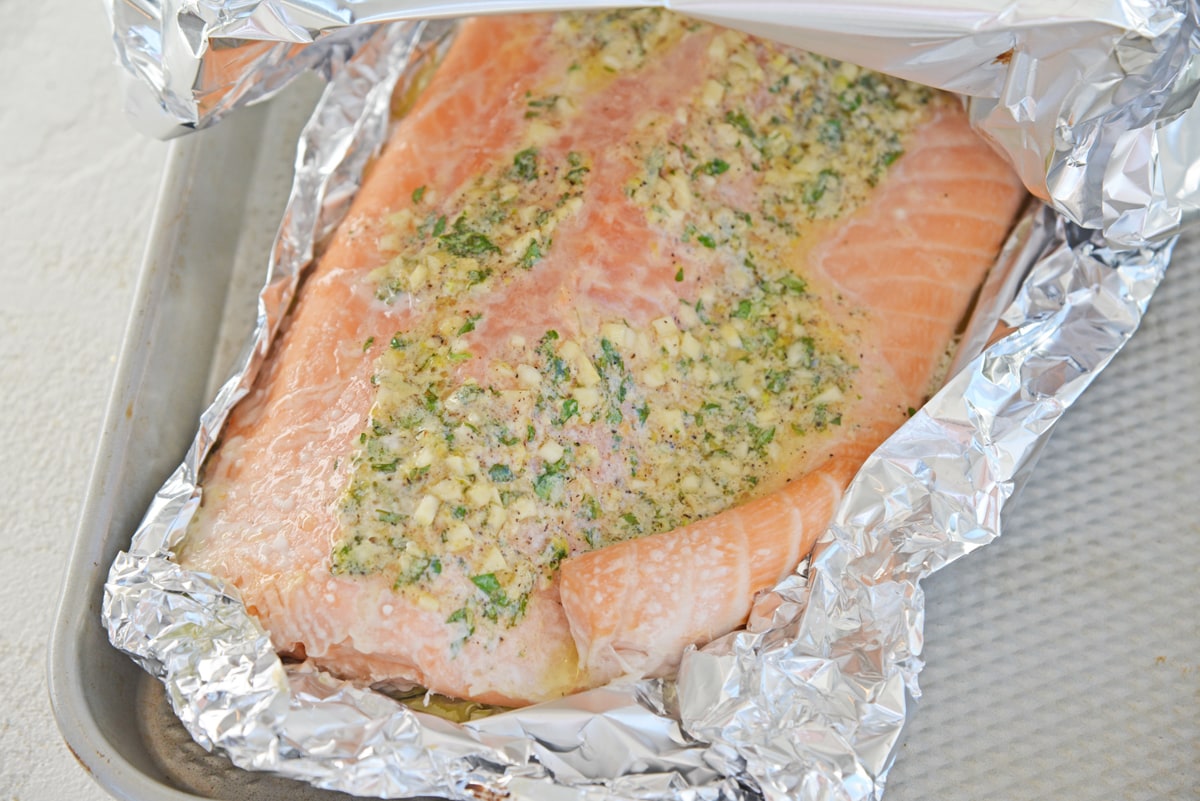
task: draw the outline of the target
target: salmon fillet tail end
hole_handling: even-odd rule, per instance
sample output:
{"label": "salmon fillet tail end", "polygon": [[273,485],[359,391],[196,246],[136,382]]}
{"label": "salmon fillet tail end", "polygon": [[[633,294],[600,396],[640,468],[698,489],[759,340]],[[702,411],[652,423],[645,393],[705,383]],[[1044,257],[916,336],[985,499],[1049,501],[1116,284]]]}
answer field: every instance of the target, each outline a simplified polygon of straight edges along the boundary
{"label": "salmon fillet tail end", "polygon": [[858,465],[855,459],[838,458],[774,493],[675,532],[629,541],[571,559],[562,568],[560,593],[588,684],[603,683],[622,676],[654,677],[672,675],[686,646],[703,644],[744,624],[757,594],[770,588],[795,568],[811,550]]}

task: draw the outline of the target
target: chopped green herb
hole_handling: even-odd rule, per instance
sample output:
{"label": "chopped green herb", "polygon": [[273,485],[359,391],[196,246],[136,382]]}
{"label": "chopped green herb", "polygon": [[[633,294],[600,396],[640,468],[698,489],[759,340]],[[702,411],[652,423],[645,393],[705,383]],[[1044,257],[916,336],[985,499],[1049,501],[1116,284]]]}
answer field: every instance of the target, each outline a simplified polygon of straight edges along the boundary
{"label": "chopped green herb", "polygon": [[563,560],[567,558],[569,552],[564,541],[556,540],[550,545],[550,554],[548,560],[547,568],[552,571],[557,569]]}
{"label": "chopped green herb", "polygon": [[702,172],[710,176],[715,176],[720,175],[728,171],[730,167],[729,163],[719,158],[714,158],[697,169]]}
{"label": "chopped green herb", "polygon": [[619,370],[624,370],[623,360],[611,341],[606,338],[602,338],[600,343],[603,356],[601,360],[602,366],[614,367]]}
{"label": "chopped green herb", "polygon": [[667,143],[676,148],[689,158],[693,160],[696,156],[694,151],[685,143],[679,143],[672,141]]}
{"label": "chopped green herb", "polygon": [[559,472],[562,468],[562,460],[553,464],[545,465],[544,472],[538,475],[534,483],[534,493],[543,500],[555,502],[559,501],[564,487],[565,479]]}
{"label": "chopped green herb", "polygon": [[485,281],[493,272],[491,268],[468,270],[468,282],[469,286],[475,286]]}
{"label": "chopped green herb", "polygon": [[464,606],[452,613],[446,620],[447,623],[453,623],[460,622],[465,624],[467,628],[466,637],[472,636],[475,630],[474,621],[474,616],[471,610]]}
{"label": "chopped green herb", "polygon": [[[460,404],[466,404],[476,399],[485,393],[485,389],[473,381],[469,381],[452,393],[451,397]],[[478,431],[478,428],[469,423],[464,423],[474,431]],[[467,353],[465,357],[470,358],[471,354]]]}
{"label": "chopped green herb", "polygon": [[578,415],[579,411],[578,401],[573,398],[568,398],[563,402],[559,418],[556,422],[561,425],[566,423],[572,417]]}
{"label": "chopped green herb", "polygon": [[815,340],[810,336],[802,336],[799,341],[804,348],[807,359],[807,364],[812,365],[815,361],[815,350],[816,352]]}
{"label": "chopped green herb", "polygon": [[697,241],[705,247],[709,249],[716,249],[716,243],[712,236],[704,234],[697,236]]}
{"label": "chopped green herb", "polygon": [[529,107],[536,108],[550,108],[555,105],[560,96],[556,94],[552,95],[547,95],[546,97],[534,100],[530,100],[527,104]]}
{"label": "chopped green herb", "polygon": [[755,133],[745,113],[741,111],[738,112],[728,111],[725,116],[725,121],[736,128],[740,132],[752,140],[756,138]]}
{"label": "chopped green herb", "polygon": [[582,505],[583,516],[589,520],[595,520],[600,517],[601,511],[598,501],[593,496],[588,495],[583,498]]}
{"label": "chopped green herb", "polygon": [[426,190],[426,186],[423,185],[413,190],[411,197],[414,204],[419,204],[422,200]]}
{"label": "chopped green herb", "polygon": [[837,172],[831,169],[827,168],[821,170],[818,174],[817,178],[809,182],[805,189],[803,196],[803,201],[806,205],[813,206],[820,201],[827,191],[830,185],[839,177]]}
{"label": "chopped green herb", "polygon": [[488,473],[492,481],[499,483],[513,481],[515,476],[513,472],[509,466],[504,464],[494,464],[489,469]]}
{"label": "chopped green herb", "polygon": [[439,238],[441,247],[457,257],[475,257],[485,255],[489,253],[499,253],[500,249],[483,233],[469,229],[463,217],[459,217],[455,222],[451,231],[447,233],[439,234],[435,231],[435,235]]}
{"label": "chopped green herb", "polygon": [[399,417],[396,422],[399,428],[406,430],[411,430],[421,423],[423,418],[418,414],[409,414]]}
{"label": "chopped green herb", "polygon": [[397,525],[403,520],[403,516],[395,512],[378,508],[376,511],[378,521],[393,525]]}
{"label": "chopped green herb", "polygon": [[462,335],[475,330],[475,324],[480,320],[482,315],[481,312],[473,315],[469,315],[461,327],[457,330],[457,335]]}
{"label": "chopped green herb", "polygon": [[363,344],[362,349],[365,353],[373,344],[375,340],[375,336],[372,336],[367,338]]}
{"label": "chopped green herb", "polygon": [[531,240],[520,260],[520,265],[525,269],[531,269],[534,264],[542,258],[543,254],[541,250],[538,240]]}
{"label": "chopped green herb", "polygon": [[530,148],[519,152],[514,156],[513,163],[513,173],[516,178],[523,180],[527,182],[536,180],[538,175],[537,162],[537,153],[536,149]]}
{"label": "chopped green herb", "polygon": [[818,135],[818,140],[822,143],[830,147],[835,147],[841,144],[844,138],[841,120],[834,118],[825,121],[820,128]]}
{"label": "chopped green herb", "polygon": [[766,374],[766,389],[773,394],[779,394],[786,388],[788,378],[791,372],[782,370],[768,370]]}
{"label": "chopped green herb", "polygon": [[826,427],[828,420],[828,409],[826,404],[817,404],[813,412],[813,419],[814,425],[818,430],[822,430]]}
{"label": "chopped green herb", "polygon": [[807,285],[804,280],[790,273],[783,276],[780,281],[781,286],[786,290],[799,294],[804,294],[807,289]]}
{"label": "chopped green herb", "polygon": [[677,271],[675,275],[675,282],[684,282],[684,271],[681,266]]}
{"label": "chopped green herb", "polygon": [[493,572],[479,575],[472,576],[470,581],[487,596],[489,600],[498,605],[507,605],[508,600],[500,583]]}
{"label": "chopped green herb", "polygon": [[748,424],[748,431],[751,436],[751,448],[760,453],[773,439],[775,432],[775,427],[765,428],[760,428],[752,424]]}

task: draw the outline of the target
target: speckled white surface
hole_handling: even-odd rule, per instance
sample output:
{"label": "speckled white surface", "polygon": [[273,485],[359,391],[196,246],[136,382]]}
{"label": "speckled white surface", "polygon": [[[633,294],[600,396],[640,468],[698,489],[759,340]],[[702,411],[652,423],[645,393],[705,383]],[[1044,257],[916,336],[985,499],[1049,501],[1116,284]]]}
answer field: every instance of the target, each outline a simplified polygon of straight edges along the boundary
{"label": "speckled white surface", "polygon": [[0,179],[0,385],[5,408],[0,418],[0,538],[5,556],[0,569],[0,801],[96,801],[109,798],[76,763],[60,737],[51,712],[46,685],[46,652],[62,576],[86,487],[166,147],[136,134],[124,117],[104,10],[97,0],[73,3],[0,3]]}

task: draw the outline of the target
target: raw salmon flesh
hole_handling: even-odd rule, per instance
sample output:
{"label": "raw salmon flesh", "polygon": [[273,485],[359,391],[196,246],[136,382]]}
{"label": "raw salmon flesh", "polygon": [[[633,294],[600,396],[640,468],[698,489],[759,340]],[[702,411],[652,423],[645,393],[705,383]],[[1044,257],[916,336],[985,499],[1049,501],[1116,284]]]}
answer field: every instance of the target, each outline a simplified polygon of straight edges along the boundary
{"label": "raw salmon flesh", "polygon": [[657,10],[476,19],[463,23],[442,63],[371,169],[348,216],[313,269],[251,394],[236,408],[203,477],[203,501],[178,555],[183,564],[230,580],[283,653],[307,659],[342,677],[508,706],[544,700],[625,676],[669,675],[685,649],[743,625],[756,595],[797,568],[862,460],[924,401],[937,379],[957,327],[1025,195],[1011,171],[969,128],[956,102],[933,91]]}

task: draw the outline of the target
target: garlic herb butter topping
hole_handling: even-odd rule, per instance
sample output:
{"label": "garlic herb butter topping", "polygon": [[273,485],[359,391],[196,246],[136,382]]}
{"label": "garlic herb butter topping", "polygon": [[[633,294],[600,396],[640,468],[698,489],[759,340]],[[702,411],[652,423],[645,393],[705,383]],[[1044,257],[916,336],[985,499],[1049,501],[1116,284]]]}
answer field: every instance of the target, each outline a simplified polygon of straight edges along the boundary
{"label": "garlic herb butter topping", "polygon": [[[423,305],[427,310],[408,331],[380,331],[362,346],[376,358],[374,408],[352,460],[351,479],[340,508],[341,535],[331,554],[334,572],[346,575],[383,574],[424,608],[459,626],[461,637],[495,638],[523,615],[530,594],[549,585],[560,562],[573,554],[690,524],[779,485],[781,471],[821,432],[854,422],[842,416],[855,391],[854,337],[831,321],[826,304],[794,262],[812,228],[851,213],[903,151],[903,136],[922,120],[931,94],[919,87],[683,19],[659,10],[562,15],[546,45],[566,54],[567,70],[523,98],[524,137],[510,153],[449,198],[420,186],[380,244],[393,257],[372,274],[379,302]],[[675,256],[665,282],[678,290],[675,310],[644,324],[620,316],[495,339],[505,327],[485,297],[546,267],[565,231],[578,224],[598,177],[598,163],[629,165],[621,190]],[[651,108],[617,152],[596,152],[558,140],[598,88],[643,69],[652,56],[693,37],[704,43],[706,77],[673,115]]]}

